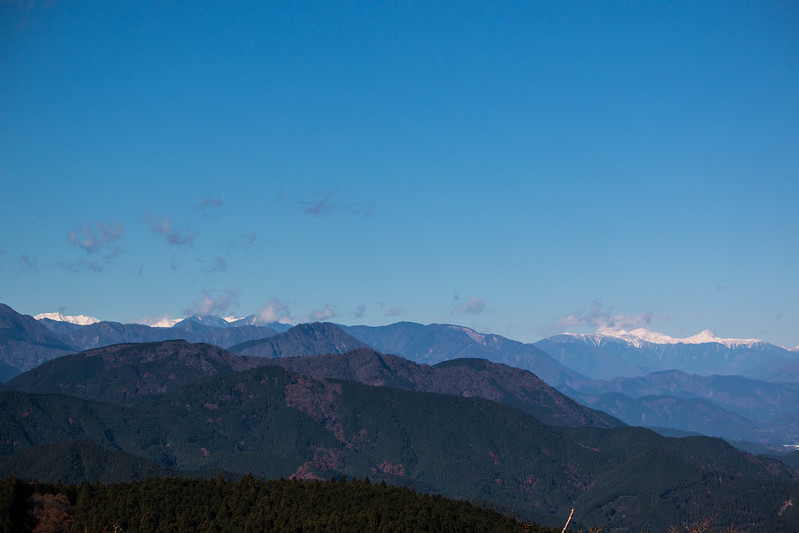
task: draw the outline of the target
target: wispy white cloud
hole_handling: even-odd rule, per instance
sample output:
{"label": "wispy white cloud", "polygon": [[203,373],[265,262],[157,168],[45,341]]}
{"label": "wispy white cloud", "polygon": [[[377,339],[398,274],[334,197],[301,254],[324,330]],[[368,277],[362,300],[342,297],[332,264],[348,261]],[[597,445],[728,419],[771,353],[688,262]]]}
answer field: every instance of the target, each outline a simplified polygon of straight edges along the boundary
{"label": "wispy white cloud", "polygon": [[367,311],[367,306],[362,304],[362,305],[357,306],[356,309],[350,314],[355,318],[362,318],[365,314]]}
{"label": "wispy white cloud", "polygon": [[188,228],[180,229],[174,228],[168,216],[157,218],[145,217],[142,219],[150,225],[152,233],[162,235],[165,237],[169,246],[192,246],[196,235],[196,232]]}
{"label": "wispy white cloud", "polygon": [[336,316],[335,311],[328,304],[322,308],[314,310],[310,313],[305,318],[302,322],[313,321],[322,321],[327,320]]}
{"label": "wispy white cloud", "polygon": [[275,298],[271,298],[259,313],[260,320],[267,322],[278,322],[284,324],[294,324],[327,320],[336,316],[334,306],[328,304],[307,314],[301,315],[293,315],[288,302]]}
{"label": "wispy white cloud", "polygon": [[185,315],[211,315],[224,316],[239,305],[238,296],[238,291],[227,288],[221,291],[217,290],[203,290],[203,296],[183,311]]}
{"label": "wispy white cloud", "polygon": [[483,299],[477,298],[472,298],[457,307],[457,312],[460,314],[473,314],[478,315],[483,312],[485,308],[485,303]]}
{"label": "wispy white cloud", "polygon": [[294,324],[293,320],[291,318],[290,310],[288,302],[275,298],[270,299],[259,313],[260,320],[267,322],[276,322],[288,324]]}
{"label": "wispy white cloud", "polygon": [[587,313],[581,310],[560,317],[550,326],[549,330],[562,331],[570,329],[584,327],[592,327],[598,330],[628,330],[647,326],[654,320],[663,320],[669,318],[664,315],[654,315],[650,312],[637,314],[612,314],[610,310],[606,310],[600,301],[596,300],[592,304],[590,309]]}
{"label": "wispy white cloud", "polygon": [[[76,229],[69,232],[68,237],[69,241],[72,245],[80,248],[91,254],[104,248],[111,243],[121,238],[125,232],[123,223],[121,221],[107,222],[97,221],[92,228],[88,223],[84,224],[82,228]],[[115,256],[119,251],[115,251],[111,257]]]}
{"label": "wispy white cloud", "polygon": [[404,309],[400,306],[393,306],[386,310],[386,311],[383,316],[390,317],[396,317],[401,315],[404,313]]}

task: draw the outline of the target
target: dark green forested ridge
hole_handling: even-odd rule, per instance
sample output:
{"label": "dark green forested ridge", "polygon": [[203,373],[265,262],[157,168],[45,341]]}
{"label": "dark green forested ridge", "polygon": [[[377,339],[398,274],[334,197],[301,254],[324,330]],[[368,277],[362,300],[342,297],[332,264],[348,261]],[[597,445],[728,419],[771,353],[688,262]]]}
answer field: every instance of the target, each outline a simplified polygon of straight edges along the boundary
{"label": "dark green forested ridge", "polygon": [[[222,373],[180,386],[161,396],[146,396],[126,407],[66,396],[0,391],[0,470],[0,476],[18,475],[37,480],[42,471],[60,472],[51,481],[82,473],[92,483],[98,470],[138,479],[162,474],[149,472],[153,467],[196,472],[213,470],[272,479],[288,477],[327,479],[331,477],[370,478],[467,501],[484,502],[524,519],[556,527],[574,506],[573,526],[610,525],[651,531],[716,514],[718,526],[744,526],[751,531],[797,531],[799,508],[785,503],[799,500],[796,474],[776,461],[745,456],[716,438],[668,439],[641,428],[550,428],[522,411],[482,399],[408,391],[333,380],[315,380],[275,367],[263,367],[238,373]],[[77,463],[46,460],[54,450],[68,451]]]}
{"label": "dark green forested ridge", "polygon": [[342,531],[529,532],[549,533],[557,530],[530,524],[523,524],[494,512],[463,502],[417,493],[405,488],[370,483],[368,479],[349,481],[305,481],[291,480],[263,481],[247,476],[235,482],[218,477],[212,480],[167,478],[116,484],[46,485],[8,478],[0,483],[0,533],[38,530],[55,531],[67,530],[93,532],[121,530],[126,532],[269,531],[337,532]]}

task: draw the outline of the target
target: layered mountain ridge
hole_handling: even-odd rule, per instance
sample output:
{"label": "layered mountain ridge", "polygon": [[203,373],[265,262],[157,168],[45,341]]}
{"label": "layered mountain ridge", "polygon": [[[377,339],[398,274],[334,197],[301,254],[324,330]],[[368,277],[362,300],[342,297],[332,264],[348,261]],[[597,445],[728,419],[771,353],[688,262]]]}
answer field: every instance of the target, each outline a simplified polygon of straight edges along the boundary
{"label": "layered mountain ridge", "polygon": [[[260,316],[219,318],[214,316],[190,316],[172,327],[162,328],[100,321],[85,326],[43,318],[38,323],[50,329],[50,343],[41,344],[41,335],[10,343],[0,338],[0,380],[7,381],[20,372],[65,354],[117,343],[154,342],[175,339],[214,344],[244,354],[271,357],[285,357],[324,353],[344,353],[350,350],[368,347],[422,364],[432,365],[459,358],[480,358],[531,372],[558,390],[592,408],[603,410],[629,424],[656,427],[664,433],[699,432],[725,438],[744,449],[766,449],[778,454],[799,442],[799,409],[793,399],[799,376],[799,354],[755,339],[722,339],[707,332],[681,339],[642,329],[584,335],[557,335],[530,345],[456,325],[401,322],[384,326],[338,326],[323,323],[303,324],[286,331],[287,324],[271,323],[275,328],[264,326]],[[0,313],[18,315],[6,306]]]}
{"label": "layered mountain ridge", "polygon": [[[45,470],[30,450],[41,450],[48,469],[57,467],[46,447],[70,441],[69,454],[93,461],[124,461],[126,475],[136,475],[137,468],[185,471],[223,471],[238,475],[250,472],[261,477],[329,478],[333,476],[367,477],[455,498],[482,501],[544,524],[559,525],[574,506],[576,528],[596,524],[614,528],[653,529],[718,513],[717,525],[742,524],[754,531],[791,531],[799,518],[792,509],[776,514],[786,501],[799,496],[798,474],[774,460],[745,455],[719,440],[706,438],[668,439],[641,428],[554,427],[516,407],[468,395],[494,390],[501,397],[527,390],[529,398],[546,386],[524,372],[530,388],[520,387],[519,371],[482,360],[453,360],[431,367],[361,349],[343,354],[274,359],[239,357],[213,346],[167,341],[110,347],[61,357],[11,381],[0,394],[0,465],[25,465],[37,473]],[[455,395],[402,389],[389,384],[440,382],[452,384]],[[362,371],[361,380],[383,379],[385,387],[312,375],[336,371],[346,375]],[[304,365],[300,374],[269,363]],[[543,395],[567,401],[551,391]]]}

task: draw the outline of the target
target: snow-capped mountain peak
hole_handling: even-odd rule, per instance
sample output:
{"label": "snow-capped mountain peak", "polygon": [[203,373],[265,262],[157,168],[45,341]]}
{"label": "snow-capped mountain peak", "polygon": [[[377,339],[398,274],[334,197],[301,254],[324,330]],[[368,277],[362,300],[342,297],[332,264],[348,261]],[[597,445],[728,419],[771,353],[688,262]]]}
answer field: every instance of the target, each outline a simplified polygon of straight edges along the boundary
{"label": "snow-capped mountain peak", "polygon": [[100,322],[99,318],[83,315],[64,315],[57,312],[51,313],[39,313],[33,317],[37,320],[47,319],[60,322],[64,322],[84,326]]}
{"label": "snow-capped mountain peak", "polygon": [[730,348],[741,346],[745,346],[749,347],[755,344],[765,342],[759,339],[731,339],[720,338],[709,330],[705,330],[695,335],[685,338],[676,338],[657,332],[650,331],[643,328],[638,328],[630,331],[622,330],[599,330],[594,336],[586,335],[581,337],[593,337],[596,341],[608,337],[623,340],[636,347],[641,347],[644,343],[657,344],[695,344],[716,343],[724,345]]}
{"label": "snow-capped mountain peak", "polygon": [[155,321],[150,321],[146,320],[141,322],[152,327],[169,328],[173,326],[184,319],[180,318],[169,318],[167,315]]}

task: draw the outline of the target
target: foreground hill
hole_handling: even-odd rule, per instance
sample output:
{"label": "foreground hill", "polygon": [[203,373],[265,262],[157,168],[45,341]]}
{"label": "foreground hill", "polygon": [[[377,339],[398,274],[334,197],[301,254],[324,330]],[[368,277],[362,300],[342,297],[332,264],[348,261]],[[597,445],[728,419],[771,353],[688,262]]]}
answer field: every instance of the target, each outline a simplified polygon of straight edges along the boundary
{"label": "foreground hill", "polygon": [[[238,372],[218,372],[168,389],[162,394],[140,394],[125,406],[65,396],[32,394],[15,391],[0,392],[0,453],[8,459],[3,464],[21,464],[18,458],[35,456],[26,450],[48,443],[84,441],[111,451],[125,452],[164,467],[183,471],[216,470],[267,477],[328,478],[341,475],[385,481],[460,499],[489,502],[524,518],[560,527],[572,506],[576,508],[574,525],[619,524],[634,530],[654,529],[719,513],[717,524],[745,525],[755,531],[792,531],[799,523],[791,512],[777,513],[789,498],[798,497],[796,473],[774,460],[752,458],[713,438],[667,439],[641,428],[553,428],[516,408],[481,399],[370,386],[349,381],[310,378],[272,365]],[[658,474],[646,480],[648,471]]]}
{"label": "foreground hill", "polygon": [[384,326],[377,327],[363,326],[340,326],[344,331],[382,353],[391,353],[419,363],[434,364],[451,359],[464,358],[480,358],[531,371],[547,383],[554,386],[568,382],[586,380],[584,376],[566,367],[535,346],[511,340],[498,335],[477,333],[472,329],[460,326],[436,324],[426,325],[408,322],[402,322]]}
{"label": "foreground hill", "polygon": [[615,427],[624,424],[603,412],[587,409],[551,387],[530,372],[481,359],[455,359],[432,366],[419,364],[396,356],[383,354],[365,348],[341,354],[332,354],[278,359],[270,362],[302,374],[320,378],[346,379],[376,386],[389,386],[409,390],[450,394],[467,397],[478,397],[517,407],[549,425]]}
{"label": "foreground hill", "polygon": [[263,359],[239,357],[216,346],[204,344],[192,344],[181,340],[156,343],[121,344],[68,355],[51,361],[15,378],[4,386],[4,390],[16,390],[42,394],[60,394],[113,403],[124,403],[139,395],[161,394],[180,385],[220,373],[238,371],[255,367],[264,363]]}
{"label": "foreground hill", "polygon": [[88,441],[66,441],[31,446],[18,453],[0,458],[0,470],[4,475],[53,483],[60,481],[67,484],[76,484],[90,480],[105,483],[114,483],[158,477],[176,477],[181,475],[180,471],[166,467],[152,461],[130,453],[108,449]]}
{"label": "foreground hill", "polygon": [[403,488],[373,484],[368,481],[299,482],[294,480],[258,481],[250,476],[233,482],[222,479],[204,480],[153,479],[141,482],[111,485],[52,486],[25,483],[13,478],[0,482],[0,516],[5,518],[0,531],[60,531],[69,526],[74,530],[97,532],[115,530],[132,531],[311,531],[328,532],[351,531],[467,531],[553,533],[558,530],[520,523],[499,514],[466,503],[413,492]]}
{"label": "foreground hill", "polygon": [[231,373],[259,366],[278,365],[312,377],[346,379],[376,386],[389,386],[411,390],[484,398],[521,408],[546,423],[554,425],[613,427],[623,423],[604,413],[585,408],[555,390],[529,372],[482,360],[454,360],[432,367],[411,362],[396,356],[380,354],[368,348],[363,348],[346,353],[283,359],[237,356],[213,345],[189,343],[185,341],[165,341],[161,343],[122,344],[69,355],[53,360],[17,377],[4,386],[4,390],[13,390],[39,394],[61,394],[110,403],[130,404],[138,396],[160,395],[181,385],[220,373]]}

